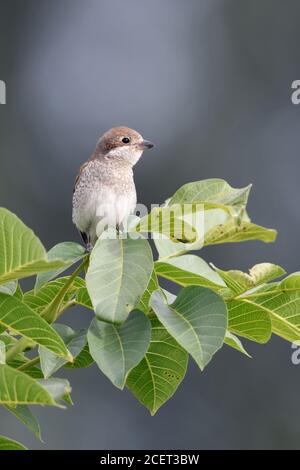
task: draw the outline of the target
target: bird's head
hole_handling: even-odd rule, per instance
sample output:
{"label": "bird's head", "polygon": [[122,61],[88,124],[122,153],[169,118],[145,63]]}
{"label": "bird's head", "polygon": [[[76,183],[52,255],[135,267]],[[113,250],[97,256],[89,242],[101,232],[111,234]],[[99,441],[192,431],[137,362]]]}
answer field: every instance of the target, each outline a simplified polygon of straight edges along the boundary
{"label": "bird's head", "polygon": [[125,161],[133,166],[139,159],[145,149],[150,149],[154,146],[150,141],[144,140],[142,136],[136,131],[127,127],[121,126],[112,128],[105,133],[98,141],[96,149],[96,153],[107,158],[115,159],[119,161]]}

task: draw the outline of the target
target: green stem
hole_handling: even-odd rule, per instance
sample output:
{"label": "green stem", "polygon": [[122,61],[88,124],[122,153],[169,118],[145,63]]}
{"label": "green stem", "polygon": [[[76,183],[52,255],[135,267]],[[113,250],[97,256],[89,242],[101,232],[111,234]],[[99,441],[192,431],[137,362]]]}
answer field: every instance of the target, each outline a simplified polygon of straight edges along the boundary
{"label": "green stem", "polygon": [[27,338],[24,338],[24,337],[19,340],[7,351],[6,356],[6,361],[8,362],[12,360],[18,354],[24,351],[32,342],[32,341]]}
{"label": "green stem", "polygon": [[72,286],[76,278],[81,272],[85,267],[89,258],[88,254],[83,260],[81,264],[75,270],[50,304],[46,308],[41,314],[41,315],[47,322],[51,323],[55,321],[58,317],[60,308],[64,298],[68,291]]}
{"label": "green stem", "polygon": [[40,361],[40,357],[38,356],[28,361],[17,368],[19,370],[25,370],[39,363]]}
{"label": "green stem", "polygon": [[249,294],[242,297],[235,297],[238,299],[246,299],[250,298],[262,297],[267,296],[271,294],[276,294],[290,292],[295,292],[300,290],[300,288],[298,287],[296,288],[285,288],[273,290],[268,290],[266,291]]}
{"label": "green stem", "polygon": [[295,288],[295,289],[272,290],[249,294],[247,294],[244,292],[241,293],[230,297],[224,298],[225,301],[240,300],[245,300],[253,298],[267,296],[271,294],[277,294],[283,292],[300,290],[299,288]]}

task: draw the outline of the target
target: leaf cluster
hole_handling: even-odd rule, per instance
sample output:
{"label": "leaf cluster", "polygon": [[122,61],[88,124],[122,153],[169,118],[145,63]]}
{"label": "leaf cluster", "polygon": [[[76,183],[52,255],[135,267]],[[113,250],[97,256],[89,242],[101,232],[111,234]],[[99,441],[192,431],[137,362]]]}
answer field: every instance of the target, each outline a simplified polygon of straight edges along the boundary
{"label": "leaf cluster", "polygon": [[[40,427],[32,411],[32,405],[62,407],[72,403],[69,381],[53,376],[60,368],[78,369],[95,364],[115,386],[121,389],[127,387],[152,415],[171,398],[184,378],[190,357],[203,370],[224,344],[249,357],[242,343],[243,339],[265,344],[273,333],[291,342],[300,340],[300,273],[291,274],[278,281],[286,272],[279,266],[265,262],[252,267],[247,273],[234,269],[226,271],[209,264],[196,253],[205,246],[224,243],[260,240],[267,243],[275,240],[277,231],[253,224],[246,211],[250,187],[235,189],[219,178],[185,184],[159,209],[129,225],[128,233],[112,238],[101,236],[90,255],[82,246],[71,242],[60,243],[47,252],[37,236],[15,215],[0,207],[0,405],[22,422],[41,440]],[[88,320],[85,330],[77,331],[62,321],[63,312],[77,304],[91,311],[92,318]],[[24,449],[24,445],[0,435],[0,449]],[[35,275],[35,284],[31,290],[24,293],[19,280]],[[178,296],[161,288],[162,280],[169,281],[179,288]],[[155,234],[154,241],[158,257],[154,258],[146,233]],[[202,211],[201,226],[194,224],[194,213],[200,206]],[[180,207],[190,204],[191,213],[183,216]],[[185,237],[179,236],[183,221],[186,225]],[[65,275],[68,269],[75,265],[72,274]]]}

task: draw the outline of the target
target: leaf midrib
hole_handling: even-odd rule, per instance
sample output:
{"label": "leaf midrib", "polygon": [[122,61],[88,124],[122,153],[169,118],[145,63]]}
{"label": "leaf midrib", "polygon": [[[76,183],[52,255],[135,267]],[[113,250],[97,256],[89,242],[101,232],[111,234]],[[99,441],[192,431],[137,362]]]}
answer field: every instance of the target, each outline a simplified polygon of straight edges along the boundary
{"label": "leaf midrib", "polygon": [[189,320],[182,315],[173,307],[169,306],[169,309],[175,312],[179,317],[183,319],[183,321],[187,323],[192,332],[195,337],[200,349],[201,361],[201,365],[203,368],[203,352],[200,340],[197,334],[194,329],[193,325],[191,324]]}
{"label": "leaf midrib", "polygon": [[[16,274],[21,273],[25,268],[25,270],[36,264],[36,263],[43,262],[49,263],[51,265],[55,261],[59,262],[61,260],[53,260],[49,261],[46,256],[43,258],[39,258],[30,262],[20,265],[9,271],[8,271],[4,274],[0,274],[0,285],[7,283],[10,280],[14,280],[18,279],[14,277]],[[31,271],[30,270],[29,274],[27,270],[26,277],[28,277],[35,273]]]}
{"label": "leaf midrib", "polygon": [[241,298],[240,301],[250,304],[256,307],[260,308],[266,312],[272,317],[273,316],[280,321],[282,321],[287,327],[294,329],[300,336],[300,328],[295,325],[287,321],[286,321],[285,317],[283,317],[279,315],[274,311],[260,304],[259,304],[247,299]]}
{"label": "leaf midrib", "polygon": [[115,325],[111,325],[113,326],[113,329],[116,335],[120,345],[120,347],[122,358],[122,365],[123,375],[122,373],[123,378],[122,382],[122,386],[124,386],[125,378],[125,370],[126,372],[125,363],[125,357],[123,345],[121,340],[121,336],[118,331]]}

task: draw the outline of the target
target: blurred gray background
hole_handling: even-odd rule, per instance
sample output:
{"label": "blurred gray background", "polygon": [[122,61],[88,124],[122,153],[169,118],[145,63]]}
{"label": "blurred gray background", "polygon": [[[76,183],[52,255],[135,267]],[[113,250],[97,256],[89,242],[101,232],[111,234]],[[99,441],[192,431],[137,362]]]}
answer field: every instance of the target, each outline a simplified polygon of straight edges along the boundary
{"label": "blurred gray background", "polygon": [[[300,269],[299,244],[299,173],[300,107],[291,104],[291,82],[300,78],[300,3],[296,0],[150,0],[0,0],[0,78],[7,83],[7,105],[0,105],[0,204],[17,213],[40,237],[47,248],[61,241],[79,239],[71,221],[71,201],[73,181],[79,165],[89,157],[99,136],[109,127],[122,124],[135,128],[158,145],[154,151],[144,154],[135,171],[139,201],[146,204],[161,202],[185,182],[212,177],[220,177],[237,187],[253,182],[254,186],[248,210],[254,222],[279,229],[277,244],[266,245],[256,242],[205,249],[200,255],[220,267],[247,269],[257,262],[268,261],[280,264],[290,272]],[[128,391],[119,392],[95,367],[63,373],[71,380],[75,405],[67,410],[37,409],[46,444],[41,444],[20,424],[2,410],[0,414],[0,433],[17,439],[34,449],[181,449],[300,448],[300,366],[291,365],[291,344],[274,337],[266,346],[246,345],[253,356],[252,360],[224,347],[202,374],[191,361],[186,378],[173,399],[152,418]],[[91,317],[91,313],[80,309],[69,313],[65,319],[74,327],[86,325]]]}

